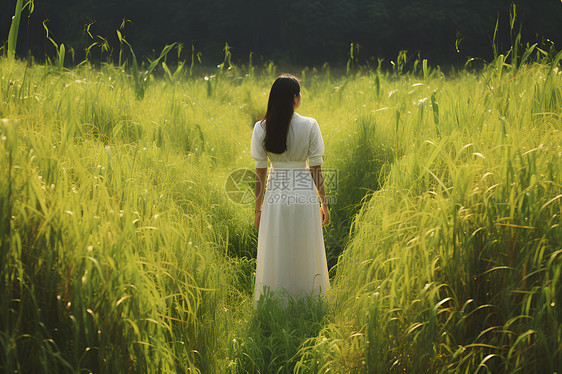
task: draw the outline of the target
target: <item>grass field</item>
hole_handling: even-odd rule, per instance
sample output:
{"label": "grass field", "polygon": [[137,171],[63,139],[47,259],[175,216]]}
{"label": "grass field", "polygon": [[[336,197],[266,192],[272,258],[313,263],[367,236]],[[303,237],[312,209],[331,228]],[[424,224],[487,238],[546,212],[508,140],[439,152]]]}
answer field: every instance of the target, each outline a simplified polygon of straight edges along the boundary
{"label": "grass field", "polygon": [[303,79],[303,104],[298,113],[318,119],[326,146],[324,167],[338,170],[338,184],[327,193],[336,198],[330,224],[324,231],[333,289],[326,299],[295,302],[284,311],[273,299],[254,312],[252,298],[257,233],[253,225],[252,205],[238,205],[229,200],[224,189],[228,174],[239,168],[253,168],[249,145],[253,122],[262,117],[276,69],[220,68],[205,77],[186,71],[143,75],[115,63],[65,69],[61,63],[31,65],[0,57],[0,371],[14,373],[53,372],[234,372],[347,372],[548,373],[562,371],[562,227],[562,75],[559,55],[548,58],[536,53],[522,66],[501,55],[479,70],[466,69],[446,75],[419,60],[409,73],[359,69],[355,72],[335,74],[327,67],[295,73]]}

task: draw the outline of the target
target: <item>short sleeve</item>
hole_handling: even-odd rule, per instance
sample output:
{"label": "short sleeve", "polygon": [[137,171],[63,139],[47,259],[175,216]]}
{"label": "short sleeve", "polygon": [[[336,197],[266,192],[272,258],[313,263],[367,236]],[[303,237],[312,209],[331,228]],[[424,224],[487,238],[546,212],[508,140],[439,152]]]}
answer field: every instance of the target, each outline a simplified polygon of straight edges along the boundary
{"label": "short sleeve", "polygon": [[309,143],[308,158],[308,162],[309,166],[318,166],[323,164],[324,144],[321,132],[318,124],[316,120],[314,120],[311,130],[310,138]]}
{"label": "short sleeve", "polygon": [[251,142],[251,156],[255,161],[255,168],[267,168],[268,163],[267,162],[267,155],[263,144],[263,140],[262,136],[263,132],[261,126],[261,121],[258,121],[255,125],[253,131]]}

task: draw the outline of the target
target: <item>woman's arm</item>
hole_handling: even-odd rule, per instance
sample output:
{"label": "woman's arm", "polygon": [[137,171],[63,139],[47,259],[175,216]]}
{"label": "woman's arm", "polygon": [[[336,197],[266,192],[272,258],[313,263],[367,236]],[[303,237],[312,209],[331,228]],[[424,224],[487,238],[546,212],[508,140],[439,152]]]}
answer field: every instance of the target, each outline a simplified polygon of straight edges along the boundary
{"label": "woman's arm", "polygon": [[316,166],[311,166],[310,171],[320,198],[321,204],[321,211],[323,220],[322,221],[322,226],[328,223],[329,217],[329,212],[327,206],[327,202],[326,197],[323,177],[321,169],[321,165]]}
{"label": "woman's arm", "polygon": [[256,228],[259,228],[259,224],[261,216],[261,209],[264,196],[265,185],[267,170],[267,168],[256,168],[255,192],[255,224]]}

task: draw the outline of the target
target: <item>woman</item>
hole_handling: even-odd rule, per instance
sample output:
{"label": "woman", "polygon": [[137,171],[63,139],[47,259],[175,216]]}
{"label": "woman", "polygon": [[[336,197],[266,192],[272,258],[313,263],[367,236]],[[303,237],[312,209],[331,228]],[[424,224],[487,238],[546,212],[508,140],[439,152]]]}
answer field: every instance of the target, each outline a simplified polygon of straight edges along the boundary
{"label": "woman", "polygon": [[[328,222],[329,217],[321,168],[323,161],[324,145],[318,122],[312,118],[301,116],[294,111],[300,106],[302,98],[298,79],[291,75],[281,75],[274,83],[270,92],[267,109],[264,119],[255,123],[251,143],[251,155],[255,162],[256,169],[255,206],[255,225],[259,229],[258,238],[256,281],[253,305],[257,306],[258,299],[268,290],[286,293],[293,298],[297,298],[313,294],[322,294],[330,288],[322,228]],[[264,182],[267,173],[268,157],[272,166],[269,172],[266,190]]]}

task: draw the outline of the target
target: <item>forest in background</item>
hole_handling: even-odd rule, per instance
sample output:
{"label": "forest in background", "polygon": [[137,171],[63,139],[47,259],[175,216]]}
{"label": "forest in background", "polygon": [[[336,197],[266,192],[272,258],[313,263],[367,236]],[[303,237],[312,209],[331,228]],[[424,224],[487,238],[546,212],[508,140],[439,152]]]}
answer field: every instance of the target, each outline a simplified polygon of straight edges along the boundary
{"label": "forest in background", "polygon": [[[318,66],[325,62],[341,66],[349,59],[350,43],[360,47],[355,52],[359,60],[376,65],[381,57],[387,65],[402,50],[407,50],[410,57],[420,54],[434,64],[462,66],[469,57],[481,57],[488,61],[492,59],[491,45],[497,20],[499,24],[497,39],[501,51],[512,45],[509,33],[509,6],[513,1],[499,0],[476,1],[462,0],[447,1],[379,0],[270,1],[214,0],[171,0],[159,2],[144,0],[117,2],[105,0],[83,0],[79,1],[51,0],[47,1],[35,1],[33,12],[28,19],[26,11],[22,18],[17,52],[23,57],[27,53],[41,61],[55,53],[52,43],[47,40],[43,24],[45,20],[52,39],[73,49],[76,64],[84,59],[86,48],[101,37],[107,40],[110,51],[92,50],[92,57],[104,62],[110,54],[116,61],[119,48],[119,42],[115,30],[119,29],[124,19],[129,20],[122,32],[135,49],[137,55],[151,58],[157,55],[164,45],[176,42],[182,43],[187,54],[191,54],[192,47],[201,54],[201,63],[211,66],[221,60],[225,43],[230,44],[233,62],[246,63],[251,52],[255,55],[255,62],[273,60],[277,65]],[[515,1],[518,21],[521,27],[522,45],[538,43],[543,49],[562,42],[562,2],[555,0]],[[0,5],[0,36],[6,41],[16,1],[3,1]],[[91,37],[85,29],[89,23]]]}

